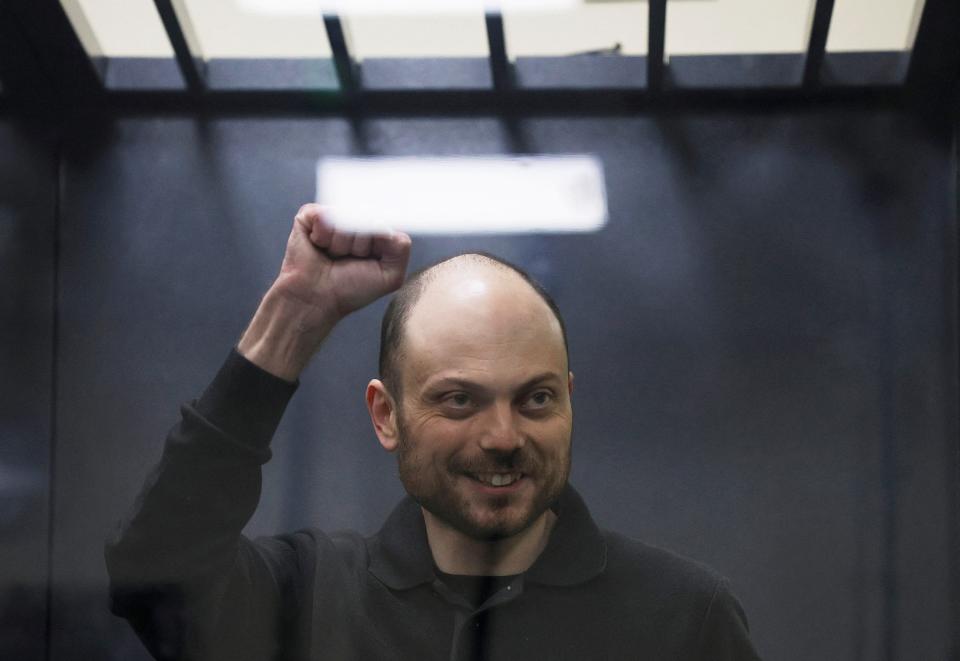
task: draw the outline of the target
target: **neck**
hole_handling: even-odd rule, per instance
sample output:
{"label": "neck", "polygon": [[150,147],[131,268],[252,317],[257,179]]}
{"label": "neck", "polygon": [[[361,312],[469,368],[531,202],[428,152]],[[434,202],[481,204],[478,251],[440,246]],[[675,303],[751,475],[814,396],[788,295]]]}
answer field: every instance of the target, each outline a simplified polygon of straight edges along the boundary
{"label": "neck", "polygon": [[430,549],[437,567],[443,572],[452,574],[497,576],[519,574],[529,569],[545,548],[557,516],[549,509],[524,530],[510,537],[491,541],[474,539],[453,528],[426,510],[422,509]]}

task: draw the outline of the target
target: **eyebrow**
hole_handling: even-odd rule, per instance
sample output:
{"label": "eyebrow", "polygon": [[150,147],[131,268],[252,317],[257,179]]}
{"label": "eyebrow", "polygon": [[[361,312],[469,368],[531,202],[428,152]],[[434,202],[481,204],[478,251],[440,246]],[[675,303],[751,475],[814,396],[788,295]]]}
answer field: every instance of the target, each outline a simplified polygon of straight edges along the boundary
{"label": "eyebrow", "polygon": [[[434,392],[444,387],[453,386],[469,390],[480,390],[484,391],[489,390],[481,384],[471,380],[454,377],[444,377],[430,384],[425,388],[425,392]],[[539,374],[527,380],[518,387],[516,391],[520,392],[527,390],[540,383],[545,381],[552,380],[561,381],[561,377],[557,373],[548,371]]]}

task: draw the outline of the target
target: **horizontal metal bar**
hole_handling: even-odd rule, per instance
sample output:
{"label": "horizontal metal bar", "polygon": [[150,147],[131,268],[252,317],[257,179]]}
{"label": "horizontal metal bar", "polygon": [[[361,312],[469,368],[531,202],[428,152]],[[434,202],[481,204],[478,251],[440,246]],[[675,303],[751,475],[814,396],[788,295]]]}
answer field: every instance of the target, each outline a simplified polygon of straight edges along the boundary
{"label": "horizontal metal bar", "polygon": [[[859,88],[822,88],[813,94],[798,87],[775,90],[672,90],[669,95],[652,94],[645,90],[518,90],[507,92],[463,90],[447,91],[362,91],[350,98],[336,92],[274,91],[209,91],[201,96],[167,92],[111,91],[100,102],[70,109],[72,113],[99,116],[124,115],[183,115],[304,116],[359,116],[382,115],[413,116],[470,116],[487,115],[604,116],[626,114],[647,110],[723,109],[820,107],[834,104],[903,107],[908,95],[902,86],[872,86]],[[6,107],[7,114],[53,112],[45,108],[26,108],[12,104]]]}

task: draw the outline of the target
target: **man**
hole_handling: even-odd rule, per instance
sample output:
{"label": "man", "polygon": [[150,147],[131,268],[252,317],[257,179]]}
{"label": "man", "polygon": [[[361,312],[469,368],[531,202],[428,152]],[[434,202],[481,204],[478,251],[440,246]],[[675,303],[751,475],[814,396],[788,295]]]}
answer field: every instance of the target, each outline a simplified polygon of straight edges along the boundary
{"label": "man", "polygon": [[150,477],[131,517],[107,549],[112,611],[128,619],[157,659],[550,659],[755,660],[742,611],[723,580],[699,565],[596,527],[578,493],[567,484],[571,453],[573,375],[568,368],[565,331],[558,310],[546,294],[515,268],[483,254],[457,256],[411,278],[388,306],[381,337],[380,379],[370,380],[365,397],[376,435],[384,449],[396,453],[401,481],[409,494],[373,538],[309,530],[252,542],[240,535],[259,498],[260,466],[270,458],[269,442],[302,370],[339,319],[402,285],[411,239],[400,232],[387,236],[352,235],[332,228],[316,205],[307,205],[296,215],[281,270],[234,351],[202,398],[183,408],[182,422],[170,432],[160,465]]}

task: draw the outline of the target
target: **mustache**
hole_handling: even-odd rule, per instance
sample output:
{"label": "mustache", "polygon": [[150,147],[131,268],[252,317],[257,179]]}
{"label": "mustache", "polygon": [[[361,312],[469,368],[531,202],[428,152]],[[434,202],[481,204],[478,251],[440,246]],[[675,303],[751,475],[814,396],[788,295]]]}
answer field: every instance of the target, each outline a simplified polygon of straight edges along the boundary
{"label": "mustache", "polygon": [[453,472],[468,473],[517,473],[532,474],[537,472],[540,467],[540,461],[532,454],[519,449],[509,453],[488,455],[472,458],[453,458],[449,463],[449,467]]}

